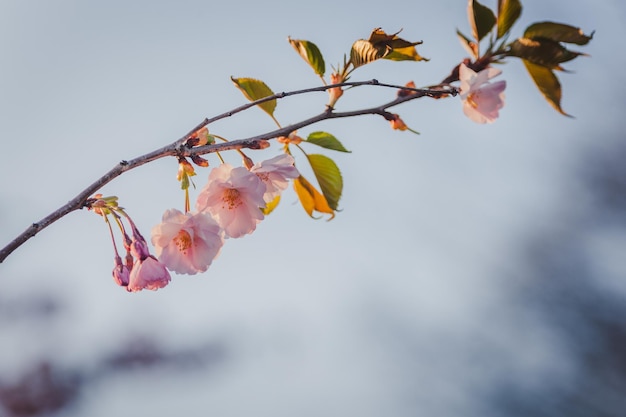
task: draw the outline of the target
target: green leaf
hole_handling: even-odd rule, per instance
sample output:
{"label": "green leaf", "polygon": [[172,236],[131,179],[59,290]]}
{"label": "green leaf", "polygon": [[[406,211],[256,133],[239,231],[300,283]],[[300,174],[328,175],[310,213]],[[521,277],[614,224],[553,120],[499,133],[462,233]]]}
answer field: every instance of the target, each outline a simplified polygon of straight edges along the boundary
{"label": "green leaf", "polygon": [[475,0],[469,0],[468,5],[468,16],[473,37],[478,41],[482,40],[493,28],[496,22],[496,18],[492,10]]}
{"label": "green leaf", "polygon": [[[251,78],[237,78],[231,77],[231,79],[235,85],[239,88],[247,99],[251,101],[255,101],[266,97],[274,95],[273,91],[262,81]],[[257,105],[272,117],[278,101],[274,99],[262,103]]]}
{"label": "green leaf", "polygon": [[344,147],[338,139],[329,133],[320,131],[310,133],[305,141],[327,149],[343,152],[351,152]]}
{"label": "green leaf", "polygon": [[535,64],[527,60],[522,60],[532,79],[548,103],[560,113],[566,116],[570,116],[562,110],[560,103],[562,94],[560,82],[552,70],[543,66]]}
{"label": "green leaf", "polygon": [[304,60],[310,65],[317,75],[323,76],[325,72],[325,62],[321,53],[318,47],[314,43],[304,40],[295,40],[288,37],[288,41]]}
{"label": "green leaf", "polygon": [[474,59],[478,58],[478,44],[475,42],[471,40],[457,29],[457,35],[461,43],[464,48]]}
{"label": "green leaf", "polygon": [[497,37],[499,39],[506,35],[512,26],[521,15],[522,7],[520,0],[499,0],[498,3],[497,30]]}
{"label": "green leaf", "polygon": [[303,207],[310,217],[314,217],[312,212],[316,211],[322,213],[326,213],[331,215],[330,220],[334,218],[335,214],[334,210],[330,208],[326,199],[312,184],[301,175],[293,181],[293,185],[296,192]]}
{"label": "green leaf", "polygon": [[184,190],[188,189],[190,185],[190,182],[189,177],[186,173],[181,179],[181,189]]}
{"label": "green leaf", "polygon": [[573,26],[552,22],[539,22],[529,26],[524,33],[524,37],[532,39],[543,38],[558,42],[571,43],[579,45],[585,45],[592,39],[593,33],[589,36],[585,35],[581,29]]}
{"label": "green leaf", "polygon": [[527,38],[519,38],[510,44],[508,55],[518,57],[536,64],[552,69],[561,69],[560,64],[571,60],[583,54],[576,52],[569,51],[558,42],[544,38],[537,38],[533,39]]}
{"label": "green leaf", "polygon": [[332,159],[320,154],[309,154],[307,157],[325,198],[330,208],[336,210],[342,193],[343,183],[342,177],[339,169]]}

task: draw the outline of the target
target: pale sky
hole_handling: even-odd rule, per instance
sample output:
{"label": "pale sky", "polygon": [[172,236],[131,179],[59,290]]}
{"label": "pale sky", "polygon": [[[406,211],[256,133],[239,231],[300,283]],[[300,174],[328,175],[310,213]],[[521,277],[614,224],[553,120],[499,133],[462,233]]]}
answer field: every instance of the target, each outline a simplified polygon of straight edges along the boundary
{"label": "pale sky", "polygon": [[[137,334],[152,336],[172,349],[220,339],[229,347],[232,360],[217,373],[126,379],[88,394],[107,407],[85,400],[72,415],[201,415],[313,416],[318,415],[455,415],[460,409],[476,410],[475,396],[491,374],[466,367],[483,342],[522,377],[568,369],[538,323],[518,323],[514,332],[503,311],[511,300],[507,280],[522,280],[516,243],[530,230],[549,225],[566,204],[576,204],[576,195],[566,186],[574,162],[585,149],[607,146],[593,133],[622,122],[623,100],[620,96],[626,7],[619,1],[527,1],[512,36],[519,36],[530,23],[550,19],[597,31],[589,46],[572,48],[592,55],[564,64],[572,73],[559,75],[563,88],[563,109],[576,118],[561,117],[544,101],[517,60],[502,67],[508,101],[495,125],[476,125],[463,115],[460,100],[417,100],[394,109],[421,136],[391,130],[383,118],[371,116],[327,122],[301,130],[303,134],[322,129],[338,137],[352,154],[309,149],[333,157],[343,172],[344,192],[337,217],[331,221],[309,219],[289,188],[277,210],[246,238],[228,240],[207,274],[176,277],[164,290],[129,294],[112,282],[113,250],[103,221],[88,211],[73,212],[25,244],[0,265],[1,301],[50,292],[64,301],[63,317],[44,326],[17,327],[4,322],[0,374],[9,375],[36,359],[49,356],[69,366],[79,364]],[[123,159],[130,159],[174,141],[204,119],[246,103],[229,76],[260,78],[276,92],[318,86],[318,79],[287,42],[287,37],[314,41],[325,56],[327,68],[340,62],[352,43],[377,27],[425,42],[417,48],[430,62],[377,62],[353,73],[352,81],[374,78],[387,83],[427,85],[441,80],[465,55],[454,33],[457,28],[469,34],[464,1],[334,2],[201,2],[2,0],[0,4],[0,136],[5,149],[0,154],[0,241],[1,246],[72,197]],[[174,159],[163,159],[123,175],[105,187],[104,195],[116,195],[146,236],[167,208],[183,208]],[[273,130],[273,122],[257,108],[214,124],[211,131],[232,140]],[[284,126],[321,112],[327,96],[319,94],[279,101],[275,115]],[[337,110],[354,109],[389,101],[394,91],[364,88],[347,92]],[[524,333],[536,336],[533,349],[515,350]],[[262,154],[248,153],[254,159],[266,159],[280,152],[276,143]],[[199,169],[196,183],[201,187],[209,172]]]}

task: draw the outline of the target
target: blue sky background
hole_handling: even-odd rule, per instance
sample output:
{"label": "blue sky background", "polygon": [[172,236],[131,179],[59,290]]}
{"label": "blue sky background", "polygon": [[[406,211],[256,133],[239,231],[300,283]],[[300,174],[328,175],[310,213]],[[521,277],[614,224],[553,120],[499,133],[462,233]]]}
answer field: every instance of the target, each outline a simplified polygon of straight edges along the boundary
{"label": "blue sky background", "polygon": [[[534,21],[551,20],[577,25],[587,33],[597,30],[592,43],[578,50],[591,54],[564,65],[572,74],[559,74],[563,87],[563,109],[576,118],[560,117],[542,98],[517,60],[502,67],[508,101],[495,125],[476,125],[463,115],[460,100],[416,100],[394,109],[420,136],[391,130],[383,118],[371,116],[323,122],[299,133],[323,130],[333,133],[353,153],[332,155],[345,176],[341,212],[330,222],[309,219],[290,188],[283,196],[281,205],[248,237],[228,241],[207,274],[175,277],[163,291],[128,294],[112,282],[113,252],[103,220],[86,211],[72,213],[23,245],[0,266],[0,302],[13,307],[32,297],[50,296],[61,305],[54,315],[38,321],[1,320],[0,375],[7,379],[46,357],[67,368],[96,366],[97,359],[140,337],[170,351],[217,345],[224,354],[214,367],[180,370],[163,369],[112,376],[93,385],[66,415],[244,415],[299,416],[330,415],[485,415],[483,397],[504,372],[530,387],[548,378],[574,378],[577,369],[568,361],[567,348],[516,298],[515,287],[530,278],[519,243],[589,203],[572,176],[577,163],[588,152],[614,147],[624,136],[604,134],[623,127],[623,88],[619,77],[626,62],[622,45],[626,7],[618,1],[582,3],[554,0],[546,2],[526,1],[513,37]],[[335,2],[157,2],[0,1],[0,137],[5,148],[0,154],[0,236],[2,245],[69,199],[120,161],[141,155],[179,138],[201,120],[246,103],[229,77],[262,78],[276,93],[318,85],[318,79],[288,44],[287,37],[315,41],[329,66],[340,62],[354,40],[367,37],[375,26],[392,33],[403,28],[402,38],[425,41],[417,50],[430,62],[376,62],[355,72],[352,79],[427,85],[441,80],[465,55],[454,33],[457,28],[469,34],[465,1]],[[183,208],[174,159],[163,159],[123,175],[101,190],[106,195],[116,195],[146,236],[167,208]],[[212,132],[234,140],[273,130],[273,122],[257,108],[210,126]],[[322,93],[278,101],[277,119],[285,126],[323,111],[327,96]],[[345,93],[337,110],[353,109],[388,102],[396,93],[382,88],[359,88]],[[620,256],[603,256],[614,276],[625,272]],[[255,161],[277,155],[278,145],[260,153],[248,153]],[[626,294],[626,281],[606,278],[612,290]],[[199,169],[196,182],[200,188],[209,171]],[[225,159],[238,164],[238,157],[228,154]]]}

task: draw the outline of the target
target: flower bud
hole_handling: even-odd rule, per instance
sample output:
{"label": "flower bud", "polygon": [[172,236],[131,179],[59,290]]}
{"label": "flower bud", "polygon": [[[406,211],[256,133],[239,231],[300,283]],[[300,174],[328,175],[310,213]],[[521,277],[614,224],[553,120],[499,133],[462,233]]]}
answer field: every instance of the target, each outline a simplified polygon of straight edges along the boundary
{"label": "flower bud", "polygon": [[303,139],[301,137],[297,136],[297,130],[292,132],[287,136],[288,137],[282,136],[278,137],[277,140],[279,143],[288,144],[292,144],[296,145],[302,142]]}
{"label": "flower bud", "polygon": [[122,263],[122,259],[118,256],[116,256],[115,261],[115,266],[112,272],[113,278],[117,285],[126,287],[129,282],[130,271],[128,267]]}
{"label": "flower bud", "polygon": [[254,161],[249,157],[242,152],[240,152],[240,153],[242,157],[242,163],[249,171],[254,165]]}
{"label": "flower bud", "polygon": [[189,136],[185,143],[190,147],[198,146],[202,146],[207,144],[211,142],[209,132],[206,127],[202,127],[202,128],[196,131]]}
{"label": "flower bud", "polygon": [[209,164],[208,160],[198,155],[194,154],[193,153],[190,157],[195,164],[201,167],[207,167],[210,165]]}
{"label": "flower bud", "polygon": [[[343,95],[343,91],[341,87],[333,87],[328,90],[330,98],[328,106],[332,108],[340,97]],[[344,82],[344,80],[340,75],[336,73],[332,73],[330,77],[330,84],[338,84]]]}
{"label": "flower bud", "polygon": [[[397,95],[399,97],[404,97],[411,96],[417,94],[417,92],[415,91],[410,90],[406,89],[402,89],[398,90]],[[405,87],[412,88],[416,88],[415,82],[411,81],[405,85]]]}
{"label": "flower bud", "polygon": [[393,114],[391,118],[390,119],[389,118],[392,129],[404,131],[408,129],[407,125],[405,124],[401,118],[397,114]]}

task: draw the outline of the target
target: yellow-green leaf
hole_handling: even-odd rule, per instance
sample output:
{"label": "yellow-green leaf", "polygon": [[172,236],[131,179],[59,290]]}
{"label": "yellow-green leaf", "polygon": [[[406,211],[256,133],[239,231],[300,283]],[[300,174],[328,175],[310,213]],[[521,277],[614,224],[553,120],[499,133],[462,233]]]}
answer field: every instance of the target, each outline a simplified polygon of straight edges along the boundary
{"label": "yellow-green leaf", "polygon": [[310,65],[317,75],[323,76],[325,72],[325,62],[321,53],[318,47],[313,43],[309,41],[303,40],[296,40],[289,38],[288,39],[289,42],[302,58]]}
{"label": "yellow-green leaf", "polygon": [[280,195],[277,195],[271,202],[267,203],[265,207],[261,209],[261,210],[265,216],[269,215],[278,205],[280,201]]}
{"label": "yellow-green leaf", "polygon": [[407,47],[399,48],[395,48],[388,54],[383,58],[394,61],[428,61],[428,59],[423,57],[417,53],[415,46],[409,46]]}
{"label": "yellow-green leaf", "polygon": [[306,142],[314,144],[327,149],[334,150],[347,153],[351,152],[344,147],[338,139],[329,133],[320,131],[316,131],[308,135]]}
{"label": "yellow-green leaf", "polygon": [[307,157],[325,198],[330,208],[336,210],[338,206],[338,202],[341,196],[343,187],[343,180],[339,169],[333,160],[324,155],[318,154],[309,154]]}
{"label": "yellow-green leaf", "polygon": [[324,196],[308,181],[301,175],[293,181],[294,189],[296,192],[303,207],[310,217],[314,217],[312,212],[326,213],[331,215],[330,220],[334,218],[335,214],[334,210],[330,208]]}
{"label": "yellow-green leaf", "polygon": [[570,116],[562,110],[560,103],[562,94],[560,82],[552,70],[543,66],[535,64],[527,60],[522,60],[532,79],[548,103],[560,113],[566,116]]}
{"label": "yellow-green leaf", "polygon": [[522,6],[519,0],[499,0],[498,3],[497,30],[497,35],[498,39],[506,35],[512,26],[517,20],[521,14]]}
{"label": "yellow-green leaf", "polygon": [[592,39],[593,33],[589,36],[585,35],[581,29],[576,27],[564,24],[552,22],[539,22],[529,26],[524,33],[524,37],[532,39],[543,38],[558,42],[571,43],[579,45],[585,45]]}
{"label": "yellow-green leaf", "polygon": [[493,28],[496,22],[496,18],[492,10],[475,0],[469,0],[468,5],[468,15],[470,26],[472,30],[472,34],[477,41],[482,40]]}
{"label": "yellow-green leaf", "polygon": [[189,188],[190,184],[190,180],[188,175],[186,174],[184,174],[181,179],[181,189],[185,190]]}
{"label": "yellow-green leaf", "polygon": [[[237,78],[231,77],[231,79],[235,85],[239,88],[247,99],[251,101],[255,101],[275,94],[263,81],[251,78]],[[257,105],[272,117],[277,104],[276,98],[259,104]]]}

